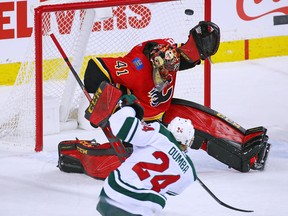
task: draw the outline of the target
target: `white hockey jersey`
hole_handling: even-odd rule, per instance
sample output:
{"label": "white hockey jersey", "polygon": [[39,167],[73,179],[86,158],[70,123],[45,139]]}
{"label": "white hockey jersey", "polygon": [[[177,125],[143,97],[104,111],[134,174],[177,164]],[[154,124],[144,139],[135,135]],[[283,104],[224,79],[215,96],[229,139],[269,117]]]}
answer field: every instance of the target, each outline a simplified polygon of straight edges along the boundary
{"label": "white hockey jersey", "polygon": [[157,122],[148,125],[139,121],[133,114],[134,110],[130,107],[125,107],[110,117],[110,123],[112,131],[120,139],[133,145],[133,153],[118,169],[111,173],[105,181],[103,189],[107,196],[112,199],[112,204],[134,214],[149,216],[161,211],[164,207],[166,203],[166,194],[173,195],[178,195],[194,181],[196,180],[196,174],[195,169],[191,160],[180,148],[178,143],[175,139],[171,132],[167,130],[164,126]]}

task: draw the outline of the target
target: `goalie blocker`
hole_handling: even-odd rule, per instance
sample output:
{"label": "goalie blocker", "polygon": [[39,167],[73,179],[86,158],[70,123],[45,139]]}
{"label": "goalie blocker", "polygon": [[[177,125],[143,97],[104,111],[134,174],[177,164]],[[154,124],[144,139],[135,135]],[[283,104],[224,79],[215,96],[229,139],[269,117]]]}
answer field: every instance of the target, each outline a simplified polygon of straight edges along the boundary
{"label": "goalie blocker", "polygon": [[127,95],[122,95],[122,91],[111,84],[103,81],[98,88],[94,95],[94,96],[85,112],[85,117],[90,123],[94,127],[101,127],[105,133],[105,134],[118,157],[121,162],[124,162],[128,155],[121,141],[114,136],[111,130],[109,123],[109,118],[113,112],[119,108],[119,107],[128,106],[134,107],[136,114],[136,118],[143,119],[144,111],[137,98],[133,94]]}
{"label": "goalie blocker", "polygon": [[[129,157],[132,152],[132,145],[125,143],[121,143],[121,151],[126,154],[121,155],[121,160],[119,160],[119,145],[117,146],[113,143],[106,143],[101,145],[94,140],[76,140],[63,141],[59,143],[58,148],[59,159],[58,166],[61,171],[76,173],[84,173],[94,178],[101,179],[105,179],[109,174],[113,170],[120,166],[121,162],[125,161],[126,158]],[[137,118],[142,119],[143,117],[144,111],[137,98],[133,94],[120,96],[122,95],[120,90],[108,83],[102,82],[90,103],[85,113],[85,118],[90,121],[91,125],[97,127],[106,127],[109,123],[109,117],[113,112],[121,107],[130,106],[135,109]]]}

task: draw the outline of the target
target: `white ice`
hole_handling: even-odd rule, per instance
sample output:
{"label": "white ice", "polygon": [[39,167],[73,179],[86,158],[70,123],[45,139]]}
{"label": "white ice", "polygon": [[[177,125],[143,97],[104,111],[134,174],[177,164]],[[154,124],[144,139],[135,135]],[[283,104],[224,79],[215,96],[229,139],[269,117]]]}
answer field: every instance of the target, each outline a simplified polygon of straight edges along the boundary
{"label": "white ice", "polygon": [[[193,151],[192,158],[197,170],[198,176],[212,191],[219,199],[232,206],[255,211],[251,213],[244,213],[231,210],[220,205],[196,182],[189,187],[183,194],[175,197],[168,197],[168,203],[162,214],[166,216],[238,216],[242,215],[259,216],[288,216],[287,198],[288,194],[288,84],[288,56],[228,63],[213,64],[212,83],[212,108],[220,112],[247,129],[252,127],[263,126],[268,129],[269,141],[272,145],[269,159],[266,168],[263,172],[253,171],[246,173],[241,173],[227,167],[211,157],[201,150]],[[103,182],[89,177],[83,174],[70,174],[62,172],[56,167],[58,158],[57,151],[57,144],[64,139],[73,139],[80,134],[68,133],[60,137],[50,136],[46,138],[54,148],[38,153],[33,152],[27,153],[0,150],[0,216],[95,216],[99,215],[95,208],[100,190]],[[83,139],[91,139],[91,135],[85,137],[79,136]]]}

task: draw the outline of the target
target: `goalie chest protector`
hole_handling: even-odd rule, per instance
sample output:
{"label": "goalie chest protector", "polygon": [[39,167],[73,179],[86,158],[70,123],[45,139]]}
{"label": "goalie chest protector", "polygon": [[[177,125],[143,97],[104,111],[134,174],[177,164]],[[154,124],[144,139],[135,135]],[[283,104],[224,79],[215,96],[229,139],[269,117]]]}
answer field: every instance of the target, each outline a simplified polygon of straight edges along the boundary
{"label": "goalie chest protector", "polygon": [[[63,141],[58,144],[58,154],[59,158],[58,163],[58,167],[61,171],[71,173],[84,173],[91,177],[104,180],[110,173],[112,171],[119,167],[121,163],[119,160],[115,150],[111,147],[110,143],[105,143],[101,145],[94,140],[77,140],[71,140]],[[130,155],[132,152],[132,146],[126,143],[125,149]]]}

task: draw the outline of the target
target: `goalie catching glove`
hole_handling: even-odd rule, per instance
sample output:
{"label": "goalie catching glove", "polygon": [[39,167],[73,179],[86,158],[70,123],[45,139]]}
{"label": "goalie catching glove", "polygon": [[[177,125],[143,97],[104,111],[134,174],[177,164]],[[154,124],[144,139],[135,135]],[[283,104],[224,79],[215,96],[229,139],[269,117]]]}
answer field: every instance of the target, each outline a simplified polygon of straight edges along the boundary
{"label": "goalie catching glove", "polygon": [[188,41],[180,47],[179,46],[178,50],[183,58],[192,63],[198,62],[201,60],[199,59],[204,60],[209,57],[215,54],[217,51],[219,47],[220,41],[220,30],[218,26],[214,23],[205,21],[200,21],[198,25],[191,29],[188,37]]}

